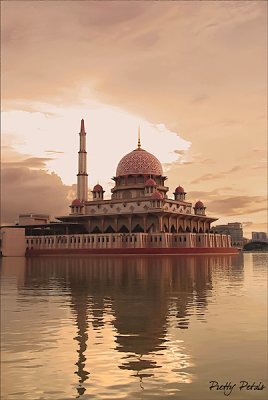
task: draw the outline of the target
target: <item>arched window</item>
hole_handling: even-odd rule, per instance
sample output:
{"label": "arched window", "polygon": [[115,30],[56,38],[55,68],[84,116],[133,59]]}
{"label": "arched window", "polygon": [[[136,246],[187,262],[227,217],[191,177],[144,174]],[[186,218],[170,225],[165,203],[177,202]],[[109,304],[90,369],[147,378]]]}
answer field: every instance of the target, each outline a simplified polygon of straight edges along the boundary
{"label": "arched window", "polygon": [[110,225],[106,228],[105,233],[115,233],[115,231],[111,225]]}
{"label": "arched window", "polygon": [[172,225],[171,228],[171,233],[176,233],[176,229],[174,225]]}
{"label": "arched window", "polygon": [[137,224],[132,231],[134,233],[143,233],[144,231],[144,230],[141,226],[140,224]]}
{"label": "arched window", "polygon": [[119,233],[129,233],[129,229],[124,225],[123,224],[119,230]]}
{"label": "arched window", "polygon": [[93,233],[97,234],[102,232],[101,231],[98,226],[95,226],[91,233],[95,234]]}

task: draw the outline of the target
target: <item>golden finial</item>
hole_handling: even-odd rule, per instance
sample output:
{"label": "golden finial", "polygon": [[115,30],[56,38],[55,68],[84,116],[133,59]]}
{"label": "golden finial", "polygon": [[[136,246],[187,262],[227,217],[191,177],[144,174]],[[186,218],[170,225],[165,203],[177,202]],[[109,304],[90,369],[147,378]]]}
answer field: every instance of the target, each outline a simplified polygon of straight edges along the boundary
{"label": "golden finial", "polygon": [[142,148],[141,147],[140,134],[140,127],[139,125],[138,134],[138,149]]}

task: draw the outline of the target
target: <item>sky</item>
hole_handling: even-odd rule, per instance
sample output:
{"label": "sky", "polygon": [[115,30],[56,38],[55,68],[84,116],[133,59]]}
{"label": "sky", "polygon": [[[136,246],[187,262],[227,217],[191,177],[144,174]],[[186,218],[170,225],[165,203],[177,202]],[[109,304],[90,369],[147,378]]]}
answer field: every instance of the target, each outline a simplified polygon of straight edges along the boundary
{"label": "sky", "polygon": [[89,189],[99,182],[104,187],[106,198],[109,198],[116,167],[120,159],[137,146],[137,132],[140,125],[142,147],[156,156],[163,164],[171,198],[177,185],[182,185],[187,193],[187,201],[202,200],[207,208],[207,215],[220,218],[217,223],[242,222],[245,236],[250,237],[252,231],[267,231],[266,197],[267,181],[267,3],[260,1],[64,1],[1,1],[1,93],[2,103],[1,134],[2,158],[2,223],[14,223],[20,213],[31,212],[49,213],[53,216],[68,214],[71,200],[76,197],[77,156],[79,141],[80,120],[84,117],[87,136]]}

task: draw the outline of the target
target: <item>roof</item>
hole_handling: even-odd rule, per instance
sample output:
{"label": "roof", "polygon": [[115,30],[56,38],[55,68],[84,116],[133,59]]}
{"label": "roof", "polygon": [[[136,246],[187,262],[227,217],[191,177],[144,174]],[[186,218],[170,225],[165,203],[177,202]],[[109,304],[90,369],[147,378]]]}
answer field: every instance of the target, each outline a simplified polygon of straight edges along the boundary
{"label": "roof", "polygon": [[145,186],[153,187],[156,186],[156,183],[154,179],[150,178],[145,182]]}
{"label": "roof", "polygon": [[83,205],[81,201],[78,199],[76,199],[72,201],[72,206],[82,206]]}
{"label": "roof", "polygon": [[179,186],[175,189],[175,193],[185,193],[184,190],[184,188],[180,186]]}
{"label": "roof", "polygon": [[199,201],[196,202],[195,207],[196,208],[205,208],[203,203],[199,200]]}
{"label": "roof", "polygon": [[161,193],[157,191],[153,193],[151,197],[151,199],[162,200],[163,198],[163,197],[162,193]]}
{"label": "roof", "polygon": [[159,160],[152,154],[141,148],[137,148],[123,157],[119,162],[116,172],[116,176],[137,175],[155,175],[159,176],[163,175],[163,171],[162,166]]}
{"label": "roof", "polygon": [[93,188],[93,190],[91,191],[96,192],[103,192],[103,188],[100,184],[96,184]]}

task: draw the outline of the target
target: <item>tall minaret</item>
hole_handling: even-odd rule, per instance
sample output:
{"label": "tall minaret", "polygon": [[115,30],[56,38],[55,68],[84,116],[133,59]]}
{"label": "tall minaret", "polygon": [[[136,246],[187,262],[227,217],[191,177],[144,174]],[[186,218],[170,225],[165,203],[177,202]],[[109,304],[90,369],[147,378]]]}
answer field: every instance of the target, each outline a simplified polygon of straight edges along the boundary
{"label": "tall minaret", "polygon": [[81,122],[81,127],[79,135],[80,137],[80,149],[78,153],[78,164],[77,185],[77,198],[82,201],[87,201],[88,199],[88,184],[87,163],[86,141],[86,134],[84,126],[84,119],[82,119]]}

